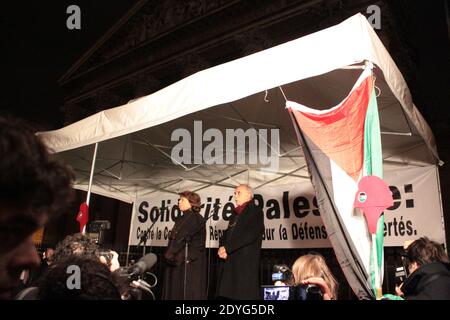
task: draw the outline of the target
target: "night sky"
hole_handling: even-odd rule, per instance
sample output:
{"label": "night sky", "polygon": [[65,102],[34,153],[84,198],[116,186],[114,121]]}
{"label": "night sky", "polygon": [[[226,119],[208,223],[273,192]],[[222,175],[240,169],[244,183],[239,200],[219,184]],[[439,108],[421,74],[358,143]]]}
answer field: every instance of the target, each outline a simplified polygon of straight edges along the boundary
{"label": "night sky", "polygon": [[[62,93],[56,81],[137,1],[131,0],[110,1],[104,0],[89,0],[79,1],[59,0],[57,1],[29,1],[1,6],[0,17],[1,68],[2,86],[0,93],[0,114],[12,114],[29,120],[39,125],[40,130],[54,129],[62,126]],[[450,114],[446,107],[450,100],[450,50],[449,39],[450,33],[446,18],[450,13],[446,12],[442,1],[399,1],[398,11],[402,14],[397,18],[396,24],[403,29],[403,40],[407,45],[418,75],[415,84],[408,83],[412,93],[414,101],[433,129],[438,139],[446,141],[450,136],[449,124]],[[67,30],[66,23],[68,16],[66,9],[70,4],[77,4],[81,9],[81,30]]]}
{"label": "night sky", "polygon": [[[2,4],[0,16],[1,69],[2,85],[0,92],[0,114],[11,114],[29,120],[36,124],[42,129],[53,129],[62,126],[62,114],[60,110],[62,103],[62,96],[57,81],[72,65],[79,58],[119,19],[120,19],[135,2],[131,0],[109,1],[104,0],[86,1],[75,1],[60,0],[56,1],[29,1],[6,5]],[[66,21],[69,16],[66,12],[67,7],[72,4],[77,4],[81,10],[81,30],[69,30],[66,26]]]}

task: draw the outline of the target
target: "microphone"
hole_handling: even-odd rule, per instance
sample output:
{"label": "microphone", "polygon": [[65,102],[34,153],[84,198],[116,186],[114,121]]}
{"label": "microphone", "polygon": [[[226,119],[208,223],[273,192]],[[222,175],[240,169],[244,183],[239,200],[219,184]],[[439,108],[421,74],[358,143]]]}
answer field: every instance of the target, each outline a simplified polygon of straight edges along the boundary
{"label": "microphone", "polygon": [[156,264],[157,260],[157,256],[153,253],[149,253],[141,258],[138,262],[129,268],[129,277],[142,275],[145,272],[149,270]]}
{"label": "microphone", "polygon": [[162,212],[158,209],[157,213],[156,218],[146,232],[145,230],[144,232],[141,236],[138,245],[139,246],[143,243],[145,247],[149,237],[149,233],[152,229],[155,224],[160,218],[162,214]]}
{"label": "microphone", "polygon": [[141,279],[137,280],[133,280],[130,284],[130,286],[135,287],[133,288],[141,289],[148,292],[151,292],[151,287],[148,283]]}
{"label": "microphone", "polygon": [[[151,287],[148,283],[141,279],[139,279],[131,282],[130,285],[131,287],[145,291],[150,294],[153,298],[153,300],[156,300],[155,296],[151,290],[152,286]],[[142,294],[139,294],[138,299],[139,300],[143,299],[142,298]]]}

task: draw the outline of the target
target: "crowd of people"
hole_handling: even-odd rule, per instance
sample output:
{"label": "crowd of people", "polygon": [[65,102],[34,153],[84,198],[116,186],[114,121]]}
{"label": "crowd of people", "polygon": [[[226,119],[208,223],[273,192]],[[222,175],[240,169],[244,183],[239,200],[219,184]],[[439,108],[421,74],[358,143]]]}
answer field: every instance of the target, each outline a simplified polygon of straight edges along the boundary
{"label": "crowd of people", "polygon": [[[50,157],[49,152],[30,127],[18,120],[0,118],[0,299],[75,299],[80,300],[103,299],[121,300],[136,298],[128,278],[122,275],[117,253],[112,251],[105,257],[94,242],[83,234],[69,235],[54,248],[47,248],[43,256],[39,257],[32,239],[33,233],[46,224],[49,219],[68,210],[74,198],[73,182],[74,175],[70,168]],[[259,273],[261,250],[264,228],[264,216],[262,210],[254,203],[253,191],[250,186],[243,184],[236,187],[234,194],[236,205],[230,218],[228,226],[220,240],[217,256],[219,263],[217,290],[215,295],[217,299],[243,300],[262,299]],[[182,300],[207,299],[207,293],[205,248],[206,220],[200,215],[201,199],[195,192],[186,191],[179,194],[178,207],[184,213],[175,222],[164,257],[164,272],[162,298]],[[450,299],[450,266],[448,256],[440,244],[423,237],[414,241],[407,246],[404,258],[409,274],[402,286],[397,288],[396,293],[406,299]],[[322,256],[318,254],[307,254],[298,258],[292,266],[294,286],[314,285],[319,289],[324,300],[337,300],[338,284]],[[28,288],[22,286],[26,281]]]}

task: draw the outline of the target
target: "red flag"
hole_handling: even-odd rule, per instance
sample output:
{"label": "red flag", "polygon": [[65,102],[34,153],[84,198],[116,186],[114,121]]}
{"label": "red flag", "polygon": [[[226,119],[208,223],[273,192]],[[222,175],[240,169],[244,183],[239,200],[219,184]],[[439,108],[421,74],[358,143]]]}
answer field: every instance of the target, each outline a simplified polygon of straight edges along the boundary
{"label": "red flag", "polygon": [[80,205],[80,208],[76,218],[80,225],[80,233],[83,233],[83,229],[84,229],[88,222],[89,214],[89,209],[88,205],[84,202]]}
{"label": "red flag", "polygon": [[315,145],[317,150],[326,155],[348,174],[356,183],[362,171],[364,155],[364,124],[371,91],[373,90],[373,78],[369,75],[360,83],[338,107],[317,113],[307,112],[303,106],[299,108],[293,107],[288,102],[287,106],[290,107],[297,122],[301,129]]}

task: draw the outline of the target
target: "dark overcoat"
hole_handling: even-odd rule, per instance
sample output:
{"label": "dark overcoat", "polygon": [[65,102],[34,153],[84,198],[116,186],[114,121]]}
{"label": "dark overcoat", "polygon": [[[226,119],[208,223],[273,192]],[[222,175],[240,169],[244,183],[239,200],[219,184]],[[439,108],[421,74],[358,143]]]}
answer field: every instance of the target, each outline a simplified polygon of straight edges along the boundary
{"label": "dark overcoat", "polygon": [[219,264],[219,275],[217,291],[217,297],[232,299],[247,300],[256,300],[261,298],[260,289],[260,278],[259,273],[261,248],[264,229],[264,217],[263,212],[260,208],[256,207],[253,201],[250,201],[240,215],[234,213],[230,219],[228,227],[220,241],[220,245],[225,247],[227,254],[227,260],[220,259]]}
{"label": "dark overcoat", "polygon": [[434,262],[421,266],[410,275],[408,277],[405,281],[401,289],[403,291],[404,295],[407,300],[450,300],[450,265],[445,263],[438,262]]}
{"label": "dark overcoat", "polygon": [[[192,211],[187,211],[176,221],[171,233],[167,249],[164,255],[164,270],[162,299],[167,300],[199,300],[206,299],[206,262],[205,243],[206,233],[205,220],[199,213]],[[186,295],[184,298],[185,258],[185,240],[188,240],[188,262],[186,265]]]}

